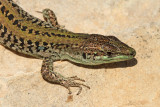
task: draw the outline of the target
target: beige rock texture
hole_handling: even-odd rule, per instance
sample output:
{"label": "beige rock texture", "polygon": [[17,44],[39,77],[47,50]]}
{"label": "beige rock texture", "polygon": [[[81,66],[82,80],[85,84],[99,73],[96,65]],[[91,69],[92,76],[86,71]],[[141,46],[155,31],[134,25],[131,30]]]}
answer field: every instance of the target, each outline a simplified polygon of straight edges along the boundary
{"label": "beige rock texture", "polygon": [[45,8],[49,8],[54,11],[60,24],[65,26],[65,28],[71,31],[79,33],[94,33],[106,35],[114,35],[122,41],[135,49],[137,53],[136,58],[129,61],[101,65],[99,66],[88,67],[81,65],[76,65],[66,61],[57,61],[54,65],[56,71],[68,77],[77,75],[77,76],[86,80],[86,84],[92,88],[90,89],[83,88],[81,95],[76,95],[78,88],[71,88],[73,93],[70,97],[68,94],[68,90],[61,86],[51,84],[43,80],[41,76],[40,71],[42,60],[25,57],[14,53],[0,45],[0,106],[3,107],[160,107],[160,0],[13,0],[25,10],[31,14],[43,20],[42,15],[35,11],[40,11]]}

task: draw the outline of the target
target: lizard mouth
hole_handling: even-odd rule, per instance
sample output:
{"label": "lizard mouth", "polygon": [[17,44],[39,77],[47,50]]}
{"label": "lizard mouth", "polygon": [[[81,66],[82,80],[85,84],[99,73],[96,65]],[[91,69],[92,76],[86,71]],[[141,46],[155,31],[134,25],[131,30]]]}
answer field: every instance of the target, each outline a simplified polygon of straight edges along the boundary
{"label": "lizard mouth", "polygon": [[128,55],[120,54],[122,55],[118,54],[113,54],[109,56],[108,55],[106,56],[98,56],[93,59],[96,61],[102,61],[100,60],[105,61],[112,61],[113,60],[114,62],[118,61],[116,62],[123,60],[127,60],[128,58],[128,60],[132,58],[134,58],[134,56],[132,55]]}
{"label": "lizard mouth", "polygon": [[123,61],[129,60],[135,57],[136,53],[137,52],[133,49],[130,50],[125,53],[119,53],[121,52],[117,53],[111,52],[106,52],[106,56],[98,56],[94,57],[94,59],[93,63],[98,64],[109,63]]}
{"label": "lizard mouth", "polygon": [[106,56],[108,56],[108,58],[116,57],[121,56],[135,57],[136,53],[136,52],[133,48],[129,50],[128,50],[124,53],[120,52],[116,53],[112,52],[106,52]]}

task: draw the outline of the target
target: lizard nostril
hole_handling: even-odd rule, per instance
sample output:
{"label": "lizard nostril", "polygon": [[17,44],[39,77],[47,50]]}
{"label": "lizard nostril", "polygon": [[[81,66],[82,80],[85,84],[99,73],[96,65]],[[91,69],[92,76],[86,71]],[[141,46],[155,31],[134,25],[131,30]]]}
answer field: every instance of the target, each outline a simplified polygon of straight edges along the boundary
{"label": "lizard nostril", "polygon": [[136,54],[136,52],[133,48],[130,52],[130,55],[134,57]]}

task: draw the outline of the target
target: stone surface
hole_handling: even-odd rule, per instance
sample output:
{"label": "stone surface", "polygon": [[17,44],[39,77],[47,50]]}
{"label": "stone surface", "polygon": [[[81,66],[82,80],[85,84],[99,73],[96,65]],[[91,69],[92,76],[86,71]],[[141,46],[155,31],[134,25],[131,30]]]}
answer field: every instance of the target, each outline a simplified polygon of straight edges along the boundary
{"label": "stone surface", "polygon": [[71,31],[85,33],[96,33],[106,35],[114,35],[122,41],[135,48],[137,54],[134,60],[124,62],[109,64],[93,67],[78,66],[66,61],[61,62],[59,61],[54,64],[55,71],[59,72],[66,76],[72,76],[76,75],[86,80],[86,84],[90,86],[90,90],[84,88],[81,94],[77,96],[77,88],[72,88],[73,96],[68,96],[68,91],[64,88],[60,86],[47,83],[47,82],[42,79],[40,72],[42,61],[38,59],[33,59],[18,55],[0,46],[0,106],[3,107],[159,107],[160,103],[160,0],[13,0],[31,14],[42,19],[42,15],[35,11],[40,11],[45,8],[50,8],[56,13],[59,23]]}

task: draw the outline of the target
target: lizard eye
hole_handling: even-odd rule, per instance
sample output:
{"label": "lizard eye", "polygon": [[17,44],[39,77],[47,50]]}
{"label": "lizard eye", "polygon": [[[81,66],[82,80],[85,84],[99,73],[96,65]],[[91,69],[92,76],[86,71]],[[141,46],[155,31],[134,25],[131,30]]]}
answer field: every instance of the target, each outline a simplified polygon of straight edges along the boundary
{"label": "lizard eye", "polygon": [[112,55],[112,52],[107,52],[107,55],[110,56]]}

